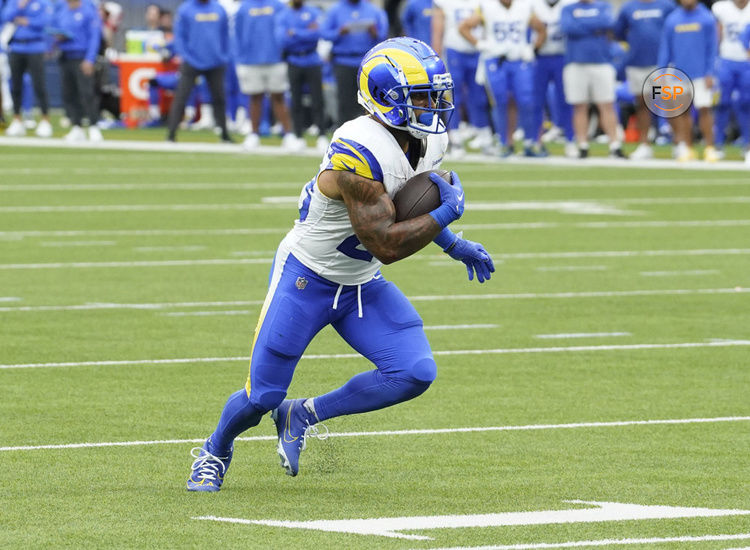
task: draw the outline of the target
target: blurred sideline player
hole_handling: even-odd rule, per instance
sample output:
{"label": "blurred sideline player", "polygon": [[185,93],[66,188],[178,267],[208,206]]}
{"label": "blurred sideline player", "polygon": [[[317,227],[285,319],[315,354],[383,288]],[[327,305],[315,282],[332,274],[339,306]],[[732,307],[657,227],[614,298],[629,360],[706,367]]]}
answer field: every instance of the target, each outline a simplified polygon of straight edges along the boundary
{"label": "blurred sideline player", "polygon": [[492,133],[489,120],[489,108],[486,90],[476,82],[479,54],[475,46],[464,38],[459,31],[459,26],[463,20],[470,17],[478,8],[479,0],[435,0],[433,5],[432,20],[432,45],[435,50],[445,61],[454,81],[454,103],[456,112],[449,122],[448,131],[452,155],[460,157],[463,153],[463,137],[458,132],[461,111],[463,107],[468,115],[468,121],[477,131],[477,139],[471,144],[485,150],[492,146]]}
{"label": "blurred sideline player", "polygon": [[[694,90],[693,107],[698,110],[699,126],[705,143],[704,160],[712,163],[720,159],[714,147],[712,106],[713,100],[714,74],[717,52],[716,22],[710,11],[696,0],[681,0],[681,6],[676,8],[667,18],[661,38],[658,60],[658,67],[676,67],[683,71],[692,81]],[[694,159],[692,147],[692,129],[693,125],[692,112],[688,111],[669,120],[673,127],[676,157],[680,162]]]}
{"label": "blurred sideline player", "polygon": [[625,158],[617,134],[617,118],[614,110],[616,75],[615,69],[612,64],[612,53],[609,37],[614,21],[609,3],[601,0],[579,0],[578,2],[566,5],[561,12],[561,29],[566,38],[565,66],[563,76],[566,100],[574,106],[573,121],[580,158],[586,158],[588,154],[589,105],[593,101],[599,112],[600,124],[609,139],[610,156],[616,158]]}
{"label": "blurred sideline player", "polygon": [[[750,21],[746,26],[744,30],[741,35],[741,42],[743,47],[745,48],[748,59],[750,62]],[[750,144],[746,145],[745,158],[745,163],[750,166]]]}
{"label": "blurred sideline player", "polygon": [[290,151],[299,150],[305,143],[299,143],[292,132],[289,110],[284,96],[289,88],[287,65],[282,59],[282,46],[279,42],[276,29],[279,18],[286,8],[279,0],[243,0],[234,18],[234,46],[237,62],[236,69],[241,92],[250,96],[249,112],[253,131],[244,140],[243,147],[248,150],[256,149],[260,144],[260,130],[264,95],[269,94],[274,117],[282,126],[284,134],[281,146]]}
{"label": "blurred sideline player", "polygon": [[[724,144],[732,106],[736,105],[735,114],[740,131],[743,148],[747,149],[750,144],[750,58],[741,40],[742,32],[750,22],[750,5],[747,0],[721,0],[712,5],[711,9],[719,24],[719,56],[716,69],[720,95],[715,111],[715,141],[719,156],[723,156],[721,149]],[[738,101],[733,101],[733,96],[736,92]]]}
{"label": "blurred sideline player", "polygon": [[[442,61],[428,45],[410,38],[395,38],[376,45],[361,61],[358,82],[360,103],[369,113],[346,123],[335,132],[317,175],[303,187],[299,203],[299,219],[278,247],[271,271],[268,293],[260,315],[253,344],[249,377],[245,387],[229,397],[216,429],[201,448],[192,449],[195,459],[186,488],[192,491],[219,491],[232,457],[234,439],[271,411],[279,437],[277,450],[287,474],[295,476],[299,470],[299,456],[316,423],[329,418],[378,410],[416,397],[428,389],[436,375],[436,367],[419,315],[400,290],[381,275],[380,266],[403,259],[434,241],[452,257],[465,263],[471,280],[475,272],[479,282],[489,279],[494,268],[491,258],[482,246],[455,235],[446,227],[463,214],[464,192],[456,174],[452,173],[452,185],[435,174],[430,177],[440,190],[441,205],[430,213],[396,223],[393,196],[415,173],[438,168],[446,150],[445,124],[440,117],[454,108],[444,97],[452,88],[452,80]],[[356,375],[339,388],[315,398],[285,400],[296,365],[310,341],[322,328],[330,324],[355,349],[374,363],[376,368]]]}
{"label": "blurred sideline player", "polygon": [[[513,153],[513,141],[508,128],[508,106],[511,94],[518,109],[520,123],[524,133],[524,156],[531,157],[547,156],[546,152],[537,142],[539,134],[536,130],[534,79],[534,51],[546,40],[546,26],[533,14],[531,1],[523,0],[480,0],[478,11],[459,24],[459,33],[481,52],[480,62],[484,71],[487,86],[491,92],[498,126],[497,131],[500,137],[501,155],[507,156]],[[484,28],[484,38],[478,41],[472,31],[482,24]],[[533,46],[529,42],[529,27],[536,32],[536,40]]]}
{"label": "blurred sideline player", "polygon": [[292,0],[288,7],[280,16],[277,30],[280,36],[280,41],[288,67],[288,76],[291,90],[292,122],[298,142],[303,146],[305,144],[303,136],[305,119],[304,92],[305,85],[310,96],[313,123],[321,134],[317,139],[316,146],[321,153],[327,151],[328,139],[325,135],[326,127],[322,79],[322,68],[323,62],[318,52],[320,36],[320,26],[323,16],[321,10],[315,6],[306,4],[304,0]]}
{"label": "blurred sideline player", "polygon": [[642,92],[643,85],[648,77],[656,68],[660,37],[666,18],[676,6],[673,0],[629,0],[621,9],[615,25],[615,35],[617,39],[627,41],[629,48],[625,64],[626,77],[629,91],[635,98],[637,124],[639,133],[639,145],[631,155],[631,159],[638,160],[653,158],[653,151],[650,145],[649,132],[652,122],[652,116],[644,102]]}
{"label": "blurred sideline player", "polygon": [[198,76],[203,75],[210,89],[215,121],[221,132],[221,141],[232,142],[228,133],[226,124],[224,78],[229,49],[229,33],[228,18],[224,9],[216,0],[186,0],[178,9],[175,23],[174,42],[176,54],[182,59],[178,84],[168,117],[167,141],[175,141],[177,129],[182,117],[188,97],[195,86]]}
{"label": "blurred sideline player", "polygon": [[565,150],[565,155],[574,158],[578,157],[578,150],[575,144],[572,119],[572,107],[567,102],[565,98],[563,79],[565,44],[564,36],[560,28],[560,18],[562,8],[574,0],[532,0],[535,14],[546,26],[546,39],[537,52],[534,72],[535,112],[535,136],[541,133],[544,117],[544,107],[548,102],[550,86],[554,87],[550,107],[551,119],[562,131],[566,141]]}
{"label": "blurred sideline player", "polygon": [[401,16],[401,21],[403,29],[405,35],[422,41],[428,44],[431,43],[433,3],[432,0],[408,0]]}

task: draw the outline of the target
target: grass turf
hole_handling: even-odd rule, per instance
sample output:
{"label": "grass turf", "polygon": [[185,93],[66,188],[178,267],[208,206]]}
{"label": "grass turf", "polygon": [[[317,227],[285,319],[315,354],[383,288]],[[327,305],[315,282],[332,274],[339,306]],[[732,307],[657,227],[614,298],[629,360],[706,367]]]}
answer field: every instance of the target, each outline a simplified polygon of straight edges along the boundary
{"label": "grass turf", "polygon": [[[727,340],[747,341],[749,323],[749,181],[736,173],[657,170],[459,165],[469,202],[461,224],[467,237],[484,243],[499,267],[489,284],[468,283],[464,269],[432,247],[383,271],[416,303],[434,350],[513,350],[517,352],[438,355],[439,378],[426,394],[411,402],[379,412],[327,422],[333,433],[750,416],[748,346],[725,346]],[[212,431],[225,398],[244,383],[246,361],[273,250],[296,215],[293,199],[317,167],[313,159],[3,148],[0,216],[0,365],[98,361],[147,361],[139,364],[0,369],[0,447],[80,443],[201,439]],[[184,490],[193,443],[0,451],[0,547],[86,547],[423,548],[750,533],[749,516],[418,531],[435,539],[425,541],[197,521],[192,517],[209,515],[257,519],[303,520],[488,513],[574,508],[571,499],[750,510],[750,431],[747,421],[349,437],[310,442],[297,479],[282,475],[271,440],[240,441],[224,489],[217,495],[191,495]],[[363,359],[303,359],[289,392],[295,397],[325,392],[368,366]],[[714,341],[719,347],[530,352],[545,347],[705,344]],[[350,353],[347,345],[327,329],[310,346],[308,354]],[[152,359],[221,357],[216,361],[158,364]],[[689,543],[696,548],[742,547],[743,541]],[[569,204],[608,206],[610,213],[586,214]],[[266,419],[247,436],[272,436],[272,423]],[[436,330],[430,327],[456,324],[494,325],[482,328]],[[651,544],[655,548],[683,547],[686,543]],[[574,339],[548,336],[589,333]]]}

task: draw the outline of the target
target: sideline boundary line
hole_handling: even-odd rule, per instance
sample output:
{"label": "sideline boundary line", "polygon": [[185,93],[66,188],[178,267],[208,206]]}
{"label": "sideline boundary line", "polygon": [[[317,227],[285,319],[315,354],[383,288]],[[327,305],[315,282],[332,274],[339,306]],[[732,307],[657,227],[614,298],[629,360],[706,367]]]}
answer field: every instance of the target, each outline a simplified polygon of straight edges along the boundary
{"label": "sideline boundary line", "polygon": [[[161,152],[182,153],[225,153],[248,157],[259,156],[283,156],[298,157],[303,156],[319,159],[321,154],[313,147],[291,154],[280,147],[261,146],[254,152],[245,152],[240,144],[192,143],[185,142],[173,143],[156,141],[108,140],[97,143],[85,142],[79,143],[67,142],[60,138],[36,138],[32,137],[16,138],[0,136],[0,146],[11,146],[92,150],[139,151],[157,153]],[[684,171],[704,170],[714,172],[737,171],[747,173],[749,168],[741,161],[723,161],[718,165],[698,161],[680,162],[675,160],[655,159],[641,161],[613,159],[602,157],[589,157],[584,161],[559,157],[549,157],[542,159],[530,159],[522,157],[511,157],[503,159],[472,153],[459,160],[450,160],[459,164],[472,163],[487,165],[516,165],[581,167],[598,166],[602,167],[633,168],[668,169]]]}

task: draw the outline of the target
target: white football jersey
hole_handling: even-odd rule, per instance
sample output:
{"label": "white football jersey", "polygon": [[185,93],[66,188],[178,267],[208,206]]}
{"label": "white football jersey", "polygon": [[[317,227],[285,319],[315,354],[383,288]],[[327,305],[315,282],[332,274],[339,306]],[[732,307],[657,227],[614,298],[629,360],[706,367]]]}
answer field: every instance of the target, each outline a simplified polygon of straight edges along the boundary
{"label": "white football jersey", "polygon": [[719,50],[719,57],[730,60],[739,61],[743,61],[748,60],[748,55],[741,42],[741,35],[747,25],[750,24],[750,4],[746,5],[744,9],[740,10],[732,0],[721,0],[712,5],[711,9],[718,22],[721,23],[723,32]]}
{"label": "white football jersey", "polygon": [[513,0],[507,9],[499,0],[480,0],[480,11],[484,25],[485,37],[489,45],[489,49],[486,53],[490,57],[496,57],[503,56],[512,61],[524,59],[529,55],[529,43],[528,36],[529,22],[533,12],[531,0]]}
{"label": "white football jersey", "polygon": [[344,202],[326,197],[318,188],[317,181],[319,174],[326,170],[347,170],[364,177],[382,182],[391,200],[408,180],[418,173],[439,168],[449,141],[446,134],[430,134],[426,139],[426,151],[414,170],[393,135],[381,124],[368,116],[362,116],[344,124],[335,132],[315,178],[304,186],[298,203],[300,216],[292,229],[283,240],[279,248],[279,253],[291,252],[301,263],[323,277],[339,284],[350,285],[364,284],[375,276],[382,264],[365,249],[356,236]]}
{"label": "white football jersey", "polygon": [[562,8],[575,0],[559,0],[552,5],[546,0],[532,0],[533,11],[537,18],[546,25],[547,36],[545,41],[538,51],[539,55],[561,55],[565,53],[565,45],[564,36],[561,30],[560,24],[560,20]]}
{"label": "white football jersey", "polygon": [[[443,44],[444,48],[466,53],[477,53],[476,48],[463,37],[459,31],[459,26],[462,21],[468,18],[475,13],[478,8],[479,0],[434,0],[434,5],[442,9],[445,17]],[[480,39],[481,33],[477,34],[475,30],[475,36]]]}

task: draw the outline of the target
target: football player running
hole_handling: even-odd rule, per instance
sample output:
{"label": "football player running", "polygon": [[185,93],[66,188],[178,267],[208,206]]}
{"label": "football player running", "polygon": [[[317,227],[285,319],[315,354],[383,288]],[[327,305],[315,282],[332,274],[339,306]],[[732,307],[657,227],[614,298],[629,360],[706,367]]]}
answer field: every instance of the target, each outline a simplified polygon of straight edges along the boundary
{"label": "football player running", "polygon": [[[343,124],[335,133],[316,175],[302,190],[299,203],[299,218],[278,247],[271,270],[269,287],[254,336],[249,376],[245,387],[229,397],[215,430],[201,448],[192,449],[194,460],[186,488],[192,491],[219,491],[233,454],[233,440],[254,425],[270,410],[278,431],[278,453],[287,475],[298,475],[300,453],[305,447],[305,437],[315,434],[315,424],[328,418],[377,410],[414,398],[426,391],[436,376],[436,366],[418,313],[400,290],[381,276],[380,266],[403,259],[434,241],[451,257],[466,264],[469,280],[487,281],[495,269],[491,257],[482,246],[452,233],[446,226],[462,216],[465,194],[457,175],[451,172],[452,185],[435,174],[430,177],[440,190],[441,205],[428,214],[396,223],[393,197],[406,181],[421,171],[438,169],[447,145],[446,127],[441,117],[454,110],[449,98],[453,82],[441,59],[425,43],[408,37],[383,41],[364,56],[358,75],[359,101],[369,113]],[[296,365],[311,339],[329,323],[352,347],[375,364],[375,369],[357,374],[338,389],[313,398],[285,400]]]}

